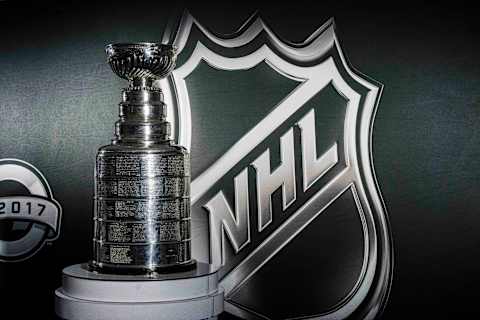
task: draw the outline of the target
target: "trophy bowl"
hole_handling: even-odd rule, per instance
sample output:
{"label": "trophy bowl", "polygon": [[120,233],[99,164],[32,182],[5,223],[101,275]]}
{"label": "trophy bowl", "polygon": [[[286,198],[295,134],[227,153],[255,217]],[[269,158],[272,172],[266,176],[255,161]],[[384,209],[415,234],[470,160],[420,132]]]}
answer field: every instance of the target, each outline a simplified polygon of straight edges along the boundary
{"label": "trophy bowl", "polygon": [[146,43],[120,43],[107,45],[105,49],[107,56],[107,61],[115,74],[124,79],[131,81],[138,79],[147,79],[156,80],[164,78],[174,69],[176,60],[176,48],[172,45],[144,42]]}

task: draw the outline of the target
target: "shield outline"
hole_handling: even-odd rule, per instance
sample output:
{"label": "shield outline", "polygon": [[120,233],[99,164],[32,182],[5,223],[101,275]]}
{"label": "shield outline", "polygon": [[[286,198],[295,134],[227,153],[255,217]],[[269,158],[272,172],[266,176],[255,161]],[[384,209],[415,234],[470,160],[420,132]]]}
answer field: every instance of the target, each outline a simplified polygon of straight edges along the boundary
{"label": "shield outline", "polygon": [[[363,270],[352,292],[330,312],[309,317],[313,319],[344,319],[352,315],[360,319],[374,319],[383,309],[389,296],[393,269],[393,247],[388,218],[373,167],[372,146],[373,125],[383,86],[354,69],[344,55],[337,36],[335,23],[332,17],[302,43],[292,43],[279,39],[257,14],[253,14],[238,31],[230,35],[220,36],[211,32],[199,23],[189,12],[185,10],[175,29],[167,29],[164,34],[164,43],[172,39],[180,54],[188,41],[192,28],[197,28],[212,43],[225,48],[237,48],[254,41],[263,31],[269,40],[256,51],[240,57],[224,57],[209,49],[198,40],[195,44],[195,48],[184,64],[174,70],[170,78],[160,81],[171,116],[176,110],[175,128],[175,133],[178,143],[190,149],[191,139],[191,123],[190,104],[185,79],[202,60],[214,68],[231,71],[250,69],[263,61],[282,75],[303,83],[296,88],[265,118],[246,134],[220,158],[191,183],[191,200],[193,205],[220,178],[280,124],[296,111],[278,107],[290,105],[285,100],[297,100],[298,107],[302,107],[301,98],[308,100],[303,91],[297,90],[309,83],[317,87],[319,80],[325,87],[331,80],[338,93],[347,97],[347,109],[357,108],[361,113],[347,111],[344,132],[346,159],[353,160],[353,164],[347,163],[347,168],[334,178],[312,198],[322,193],[324,199],[329,199],[319,212],[309,219],[303,218],[303,227],[298,229],[298,223],[292,223],[300,209],[288,219],[238,265],[242,264],[267,243],[275,246],[261,263],[247,268],[251,272],[245,272],[237,266],[220,281],[226,292],[226,310],[243,318],[266,319],[264,316],[228,301],[228,297],[319,214],[347,190],[352,190],[364,230],[365,249]],[[350,78],[368,90],[363,105],[360,105],[360,94],[356,93],[342,77],[335,60],[331,57],[316,65],[307,73],[308,67],[300,66],[323,59],[332,48],[337,51],[342,67]],[[284,233],[284,242],[272,241],[272,236]],[[352,179],[351,183],[341,185],[339,179]],[[339,184],[343,189],[327,188]],[[289,61],[298,62],[298,66]],[[321,91],[322,87],[313,93]],[[331,197],[324,196],[333,193]]]}

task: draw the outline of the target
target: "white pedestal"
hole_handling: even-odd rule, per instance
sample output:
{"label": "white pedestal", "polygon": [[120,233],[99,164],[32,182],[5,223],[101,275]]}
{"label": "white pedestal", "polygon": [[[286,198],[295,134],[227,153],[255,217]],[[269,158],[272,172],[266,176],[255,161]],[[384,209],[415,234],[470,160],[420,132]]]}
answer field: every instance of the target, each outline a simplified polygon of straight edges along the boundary
{"label": "white pedestal", "polygon": [[71,320],[192,320],[215,319],[223,310],[223,290],[218,287],[218,279],[217,272],[208,264],[198,263],[197,268],[191,271],[179,273],[151,276],[101,274],[89,271],[81,265],[74,265],[64,269],[62,287],[56,290],[55,311],[60,318]]}

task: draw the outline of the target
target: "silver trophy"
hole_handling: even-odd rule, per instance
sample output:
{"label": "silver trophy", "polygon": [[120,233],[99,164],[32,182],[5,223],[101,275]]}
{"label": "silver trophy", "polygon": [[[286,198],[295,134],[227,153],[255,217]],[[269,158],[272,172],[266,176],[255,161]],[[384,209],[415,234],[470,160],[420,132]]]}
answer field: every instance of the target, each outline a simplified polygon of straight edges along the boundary
{"label": "silver trophy", "polygon": [[190,157],[186,149],[173,143],[170,136],[171,128],[166,119],[166,107],[161,89],[155,86],[155,81],[168,76],[175,66],[176,52],[173,46],[153,43],[109,44],[106,51],[111,68],[119,76],[129,81],[129,87],[124,89],[118,120],[115,125],[115,137],[110,145],[100,148],[96,159],[93,258],[88,264],[70,266],[63,270],[63,286],[56,291],[56,313],[64,319],[183,319],[187,320],[214,319],[223,309],[223,292],[218,286],[218,277],[215,267],[193,260],[191,255],[190,192]]}
{"label": "silver trophy", "polygon": [[120,104],[120,119],[115,126],[115,138],[110,145],[102,147],[98,152],[96,165],[95,225],[93,268],[101,272],[122,273],[134,273],[165,272],[195,267],[195,263],[191,258],[189,185],[190,181],[190,160],[188,152],[185,148],[173,144],[170,138],[170,124],[166,120],[166,108],[161,90],[153,86],[154,81],[167,76],[174,68],[176,59],[175,50],[172,46],[148,43],[108,45],[106,49],[109,64],[114,72],[122,78],[129,80],[130,84],[123,92],[123,98]]}

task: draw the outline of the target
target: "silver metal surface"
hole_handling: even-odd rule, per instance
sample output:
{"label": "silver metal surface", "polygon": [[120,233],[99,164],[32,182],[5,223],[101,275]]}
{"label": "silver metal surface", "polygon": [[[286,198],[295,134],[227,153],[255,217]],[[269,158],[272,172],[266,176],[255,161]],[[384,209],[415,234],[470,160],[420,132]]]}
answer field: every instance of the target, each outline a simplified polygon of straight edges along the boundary
{"label": "silver metal surface", "polygon": [[189,154],[185,148],[174,145],[170,139],[171,129],[166,119],[166,107],[163,101],[163,92],[154,85],[155,81],[167,76],[175,66],[175,50],[173,46],[150,43],[138,43],[134,44],[113,44],[106,47],[108,62],[115,73],[119,76],[130,81],[129,87],[124,89],[119,110],[120,119],[115,123],[115,137],[110,145],[102,147],[98,153],[96,166],[94,254],[92,266],[102,272],[123,273],[127,272],[144,273],[159,271],[165,272],[176,267],[195,267],[191,256],[190,204],[189,199],[190,171]]}
{"label": "silver metal surface", "polygon": [[116,124],[115,137],[111,145],[102,147],[97,154],[96,173],[94,229],[94,259],[89,265],[75,265],[64,269],[62,287],[55,292],[55,308],[57,316],[70,320],[129,320],[133,319],[156,320],[190,320],[213,319],[223,311],[223,289],[219,288],[217,270],[209,264],[195,262],[191,256],[190,204],[190,158],[185,148],[174,145],[170,139],[170,126],[166,120],[165,107],[161,90],[153,86],[153,81],[167,75],[173,67],[175,59],[173,47],[142,43],[132,44],[108,45],[107,50],[109,62],[116,74],[130,81],[130,87],[125,89],[120,107],[120,119]]}
{"label": "silver metal surface", "polygon": [[144,42],[145,43],[127,43],[111,44],[106,46],[106,51],[108,58],[108,62],[115,73],[122,78],[133,82],[140,81],[158,80],[168,76],[175,66],[176,56],[176,48],[170,45]]}
{"label": "silver metal surface", "polygon": [[223,291],[218,285],[218,277],[215,269],[207,264],[199,263],[195,270],[180,273],[149,276],[135,275],[123,275],[103,274],[89,271],[85,265],[73,265],[63,270],[62,287],[55,292],[55,307],[57,315],[65,319],[74,320],[87,319],[91,320],[100,319],[104,320],[141,319],[197,320],[204,319],[213,319],[223,311]]}

